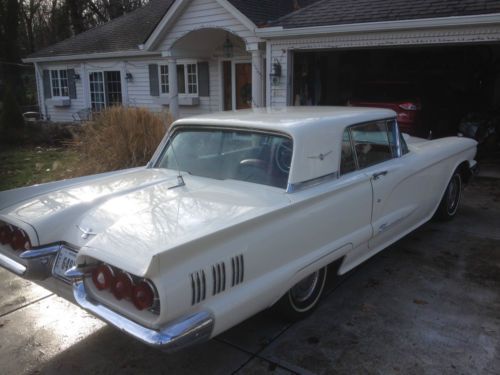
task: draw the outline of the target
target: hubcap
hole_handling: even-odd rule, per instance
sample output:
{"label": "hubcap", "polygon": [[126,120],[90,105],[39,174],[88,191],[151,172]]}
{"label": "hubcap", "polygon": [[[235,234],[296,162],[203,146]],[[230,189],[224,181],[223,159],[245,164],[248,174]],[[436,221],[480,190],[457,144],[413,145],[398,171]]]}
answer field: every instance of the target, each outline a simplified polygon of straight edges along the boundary
{"label": "hubcap", "polygon": [[312,296],[318,283],[319,279],[319,271],[317,271],[307,277],[295,285],[290,291],[291,296],[294,301],[299,302],[303,302]]}
{"label": "hubcap", "polygon": [[447,210],[449,214],[453,214],[456,210],[457,209],[460,197],[461,182],[460,177],[459,175],[455,175],[450,182],[448,186],[447,203]]}

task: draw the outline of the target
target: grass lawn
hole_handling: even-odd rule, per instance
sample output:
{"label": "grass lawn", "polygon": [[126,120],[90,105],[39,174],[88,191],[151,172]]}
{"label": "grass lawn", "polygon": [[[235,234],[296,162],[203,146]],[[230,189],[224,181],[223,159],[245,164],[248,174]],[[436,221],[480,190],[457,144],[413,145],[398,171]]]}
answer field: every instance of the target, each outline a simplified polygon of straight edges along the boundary
{"label": "grass lawn", "polygon": [[78,175],[79,156],[77,151],[69,148],[24,147],[20,148],[8,147],[0,146],[0,191],[25,186],[74,177]]}

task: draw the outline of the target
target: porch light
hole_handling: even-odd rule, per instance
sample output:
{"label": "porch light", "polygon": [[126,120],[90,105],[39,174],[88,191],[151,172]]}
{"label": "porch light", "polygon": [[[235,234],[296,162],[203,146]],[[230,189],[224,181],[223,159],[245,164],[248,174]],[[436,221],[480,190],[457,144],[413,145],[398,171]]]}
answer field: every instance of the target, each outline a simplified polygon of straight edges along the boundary
{"label": "porch light", "polygon": [[270,73],[270,77],[273,84],[275,85],[279,84],[281,79],[282,73],[282,68],[280,62],[276,59],[274,60],[277,62],[273,63],[272,72]]}
{"label": "porch light", "polygon": [[226,35],[226,39],[223,45],[223,56],[226,58],[232,58],[233,56],[233,45],[230,40],[228,36],[229,35]]}
{"label": "porch light", "polygon": [[133,75],[129,72],[128,71],[125,75],[126,80],[128,81],[132,81],[133,79]]}
{"label": "porch light", "polygon": [[74,80],[78,80],[78,82],[81,78],[81,77],[79,73],[75,73],[74,76]]}

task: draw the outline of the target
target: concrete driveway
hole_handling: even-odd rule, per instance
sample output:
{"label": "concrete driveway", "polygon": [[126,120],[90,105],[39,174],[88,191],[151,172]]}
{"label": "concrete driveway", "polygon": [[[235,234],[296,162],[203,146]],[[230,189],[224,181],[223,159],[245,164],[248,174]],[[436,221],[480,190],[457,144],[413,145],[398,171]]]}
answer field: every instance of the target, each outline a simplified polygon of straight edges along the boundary
{"label": "concrete driveway", "polygon": [[498,374],[500,367],[500,179],[477,179],[466,191],[459,216],[450,223],[429,223],[340,279],[332,281],[327,295],[317,310],[307,319],[294,324],[287,324],[265,311],[205,344],[173,354],[162,353],[138,343],[47,291],[1,270],[0,277],[0,374],[38,373],[47,374],[79,373],[106,374],[120,373],[255,374],[317,373],[322,374]]}

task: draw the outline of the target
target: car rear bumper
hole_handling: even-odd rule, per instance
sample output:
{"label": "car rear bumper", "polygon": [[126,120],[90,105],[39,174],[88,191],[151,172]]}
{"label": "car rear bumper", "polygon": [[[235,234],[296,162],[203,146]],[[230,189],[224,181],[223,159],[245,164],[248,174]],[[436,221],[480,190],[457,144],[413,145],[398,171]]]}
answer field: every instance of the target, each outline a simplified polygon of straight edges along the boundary
{"label": "car rear bumper", "polygon": [[214,324],[214,319],[211,313],[206,311],[202,311],[189,315],[184,316],[170,323],[160,330],[155,330],[141,325],[123,316],[94,300],[87,293],[83,281],[76,281],[73,287],[74,298],[79,305],[94,315],[125,333],[139,340],[148,345],[170,352],[208,340],[210,338]]}

